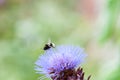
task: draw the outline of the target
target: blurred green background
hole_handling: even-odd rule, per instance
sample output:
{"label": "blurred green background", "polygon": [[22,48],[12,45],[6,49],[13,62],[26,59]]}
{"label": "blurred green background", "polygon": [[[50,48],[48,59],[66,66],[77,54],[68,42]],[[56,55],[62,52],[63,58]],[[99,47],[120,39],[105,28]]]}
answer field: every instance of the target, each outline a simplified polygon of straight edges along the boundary
{"label": "blurred green background", "polygon": [[88,55],[86,62],[82,65],[84,68],[86,75],[87,76],[91,74],[92,75],[91,80],[120,80],[120,0],[0,0],[0,80],[38,80],[39,74],[36,74],[35,69],[34,71],[35,62],[38,58],[39,55],[43,53],[42,49],[44,45],[48,40],[49,38],[57,45],[65,44],[69,44],[78,45],[85,48],[85,50]]}

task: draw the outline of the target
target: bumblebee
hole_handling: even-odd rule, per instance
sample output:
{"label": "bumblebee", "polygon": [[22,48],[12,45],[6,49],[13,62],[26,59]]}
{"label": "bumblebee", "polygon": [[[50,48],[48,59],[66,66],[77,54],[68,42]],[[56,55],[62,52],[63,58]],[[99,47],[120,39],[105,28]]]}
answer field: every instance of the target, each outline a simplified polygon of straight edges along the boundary
{"label": "bumblebee", "polygon": [[43,49],[43,50],[47,50],[51,48],[55,48],[55,44],[49,41],[47,44],[46,43]]}

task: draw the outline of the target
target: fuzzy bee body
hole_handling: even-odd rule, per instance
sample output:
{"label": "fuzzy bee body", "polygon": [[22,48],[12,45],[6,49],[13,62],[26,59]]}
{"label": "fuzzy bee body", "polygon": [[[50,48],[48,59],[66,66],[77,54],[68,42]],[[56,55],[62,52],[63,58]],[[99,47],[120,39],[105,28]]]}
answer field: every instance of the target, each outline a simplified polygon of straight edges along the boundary
{"label": "fuzzy bee body", "polygon": [[55,44],[53,43],[47,43],[47,45],[46,43],[43,49],[43,50],[47,50],[51,48],[55,48]]}

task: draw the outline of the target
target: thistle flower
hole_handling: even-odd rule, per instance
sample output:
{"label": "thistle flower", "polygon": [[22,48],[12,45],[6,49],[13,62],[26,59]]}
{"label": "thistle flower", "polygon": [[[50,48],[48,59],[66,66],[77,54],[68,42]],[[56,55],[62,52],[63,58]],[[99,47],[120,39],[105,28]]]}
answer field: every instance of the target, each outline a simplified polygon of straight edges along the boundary
{"label": "thistle flower", "polygon": [[[85,54],[83,49],[79,47],[69,46],[57,46],[56,48],[52,48],[48,50],[46,50],[44,54],[40,56],[38,60],[37,60],[35,64],[36,64],[35,70],[40,74],[44,74],[48,77],[49,77],[53,80],[85,80],[84,78],[84,74],[83,69],[79,67],[84,60],[86,56],[86,54]],[[90,79],[90,75],[87,79],[88,80]]]}

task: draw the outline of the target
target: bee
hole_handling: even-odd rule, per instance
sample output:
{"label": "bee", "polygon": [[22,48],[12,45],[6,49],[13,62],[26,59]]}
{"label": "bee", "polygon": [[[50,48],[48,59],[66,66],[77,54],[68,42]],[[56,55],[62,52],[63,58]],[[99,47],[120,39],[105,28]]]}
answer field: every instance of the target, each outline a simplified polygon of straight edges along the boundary
{"label": "bee", "polygon": [[51,48],[55,48],[55,44],[53,43],[49,40],[48,43],[46,43],[43,49],[44,50],[49,50]]}

